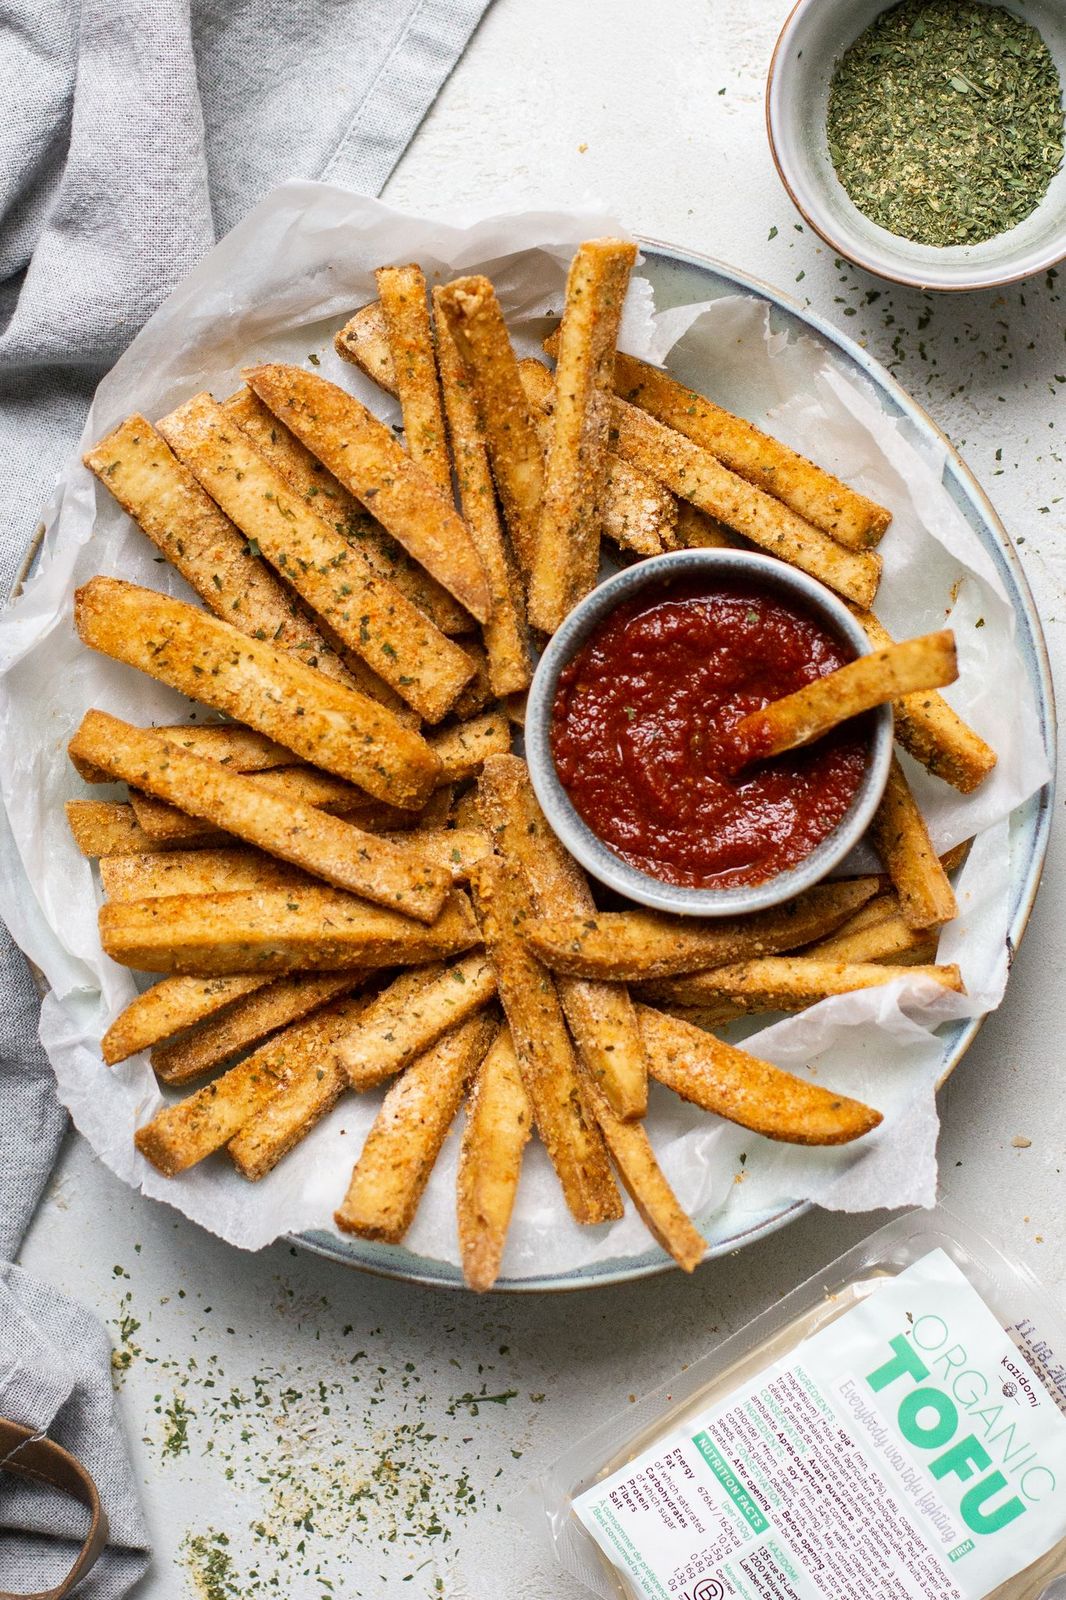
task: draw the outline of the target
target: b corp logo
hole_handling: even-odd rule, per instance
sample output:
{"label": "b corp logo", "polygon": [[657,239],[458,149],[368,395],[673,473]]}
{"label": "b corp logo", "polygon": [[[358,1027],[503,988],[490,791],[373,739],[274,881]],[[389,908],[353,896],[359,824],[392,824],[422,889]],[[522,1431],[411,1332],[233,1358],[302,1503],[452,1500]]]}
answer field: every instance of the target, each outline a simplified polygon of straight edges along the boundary
{"label": "b corp logo", "polygon": [[724,1600],[726,1593],[724,1586],[717,1579],[705,1578],[699,1581],[692,1592],[692,1600]]}

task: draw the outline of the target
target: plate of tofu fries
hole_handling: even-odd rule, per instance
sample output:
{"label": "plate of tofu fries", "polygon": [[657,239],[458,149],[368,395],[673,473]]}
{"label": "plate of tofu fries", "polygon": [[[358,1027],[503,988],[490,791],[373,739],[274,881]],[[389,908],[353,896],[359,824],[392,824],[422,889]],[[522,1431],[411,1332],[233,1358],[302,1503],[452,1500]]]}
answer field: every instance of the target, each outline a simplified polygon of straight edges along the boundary
{"label": "plate of tofu fries", "polygon": [[[194,702],[189,721],[141,726],[94,705],[69,737],[68,758],[85,785],[126,784],[121,800],[87,788],[66,806],[74,841],[99,872],[101,950],[146,986],[111,1019],[100,1041],[101,1073],[148,1055],[158,1086],[134,1135],[139,1156],[176,1188],[206,1161],[236,1186],[262,1183],[360,1096],[377,1108],[344,1182],[322,1196],[321,1226],[301,1238],[347,1262],[470,1289],[572,1286],[701,1262],[796,1214],[794,1202],[718,1233],[686,1214],[656,1156],[657,1131],[678,1101],[768,1140],[815,1148],[876,1142],[883,1112],[802,1071],[785,1071],[744,1047],[744,1021],[915,977],[960,995],[960,966],[937,959],[967,845],[938,857],[903,766],[894,755],[866,839],[869,870],[836,872],[745,914],[692,916],[626,899],[583,870],[548,823],[523,752],[527,697],[549,640],[606,576],[682,549],[761,552],[819,584],[861,624],[869,649],[842,666],[801,666],[805,687],[744,702],[747,715],[772,701],[749,761],[796,760],[891,705],[896,744],[961,796],[980,791],[998,754],[941,696],[958,672],[951,631],[894,639],[878,621],[879,543],[892,538],[890,510],[660,368],[617,351],[622,310],[639,246],[613,237],[587,240],[574,254],[542,357],[517,354],[494,282],[477,272],[447,281],[415,264],[382,265],[375,297],[335,330],[334,382],[316,358],[255,364],[235,392],[195,392],[162,416],[132,415],[86,450],[84,464],[188,585],[189,599],[102,574],[77,588],[72,622],[83,645]],[[649,1233],[645,1249],[567,1274],[500,1270],[533,1140],[554,1169],[556,1217],[597,1229],[633,1207]],[[440,1152],[450,1139],[458,1268],[403,1248]],[[1039,873],[1044,813],[1029,806],[1013,880],[1012,938],[1020,937]],[[1040,636],[1004,535],[994,554],[1036,659]],[[650,246],[642,264],[653,284],[708,269]],[[977,1030],[972,1016],[942,1029],[946,1074]],[[343,384],[373,380],[388,423]]]}

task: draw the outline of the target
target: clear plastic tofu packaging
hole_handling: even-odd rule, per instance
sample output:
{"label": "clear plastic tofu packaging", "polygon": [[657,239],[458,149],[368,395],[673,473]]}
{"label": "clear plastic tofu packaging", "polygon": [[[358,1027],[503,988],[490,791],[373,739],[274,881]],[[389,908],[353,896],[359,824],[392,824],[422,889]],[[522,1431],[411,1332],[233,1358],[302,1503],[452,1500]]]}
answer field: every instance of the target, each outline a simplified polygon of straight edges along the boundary
{"label": "clear plastic tofu packaging", "polygon": [[1066,1567],[1066,1328],[1033,1276],[958,1218],[942,1210],[910,1213],[878,1231],[664,1386],[571,1447],[515,1508],[524,1524],[549,1538],[558,1561],[604,1600],[1030,1600],[1066,1592],[1052,1582]]}

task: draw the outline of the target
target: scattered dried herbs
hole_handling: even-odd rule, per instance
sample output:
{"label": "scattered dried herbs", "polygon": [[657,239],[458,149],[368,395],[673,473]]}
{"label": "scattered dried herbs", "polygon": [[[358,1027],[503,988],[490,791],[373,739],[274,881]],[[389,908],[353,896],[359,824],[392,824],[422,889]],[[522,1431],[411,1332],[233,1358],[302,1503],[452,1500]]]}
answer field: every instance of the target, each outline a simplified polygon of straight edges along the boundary
{"label": "scattered dried herbs", "polygon": [[1001,8],[971,0],[906,0],[878,17],[843,55],[834,70],[828,105],[827,132],[830,155],[845,191],[869,218],[896,235],[932,246],[973,244],[1006,232],[1033,212],[1062,163],[1064,123],[1061,80],[1048,47],[1035,27]]}

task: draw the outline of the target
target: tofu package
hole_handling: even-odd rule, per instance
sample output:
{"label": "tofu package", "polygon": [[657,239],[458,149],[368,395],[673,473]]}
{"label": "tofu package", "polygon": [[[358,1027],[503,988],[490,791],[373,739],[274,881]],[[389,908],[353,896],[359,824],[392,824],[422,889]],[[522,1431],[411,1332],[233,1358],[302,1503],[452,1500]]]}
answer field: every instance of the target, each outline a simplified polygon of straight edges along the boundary
{"label": "tofu package", "polygon": [[1066,1566],[1066,1325],[1031,1274],[962,1220],[942,1209],[906,1215],[877,1232],[659,1389],[574,1444],[512,1509],[570,1573],[606,1600],[1001,1600],[1052,1600]]}

